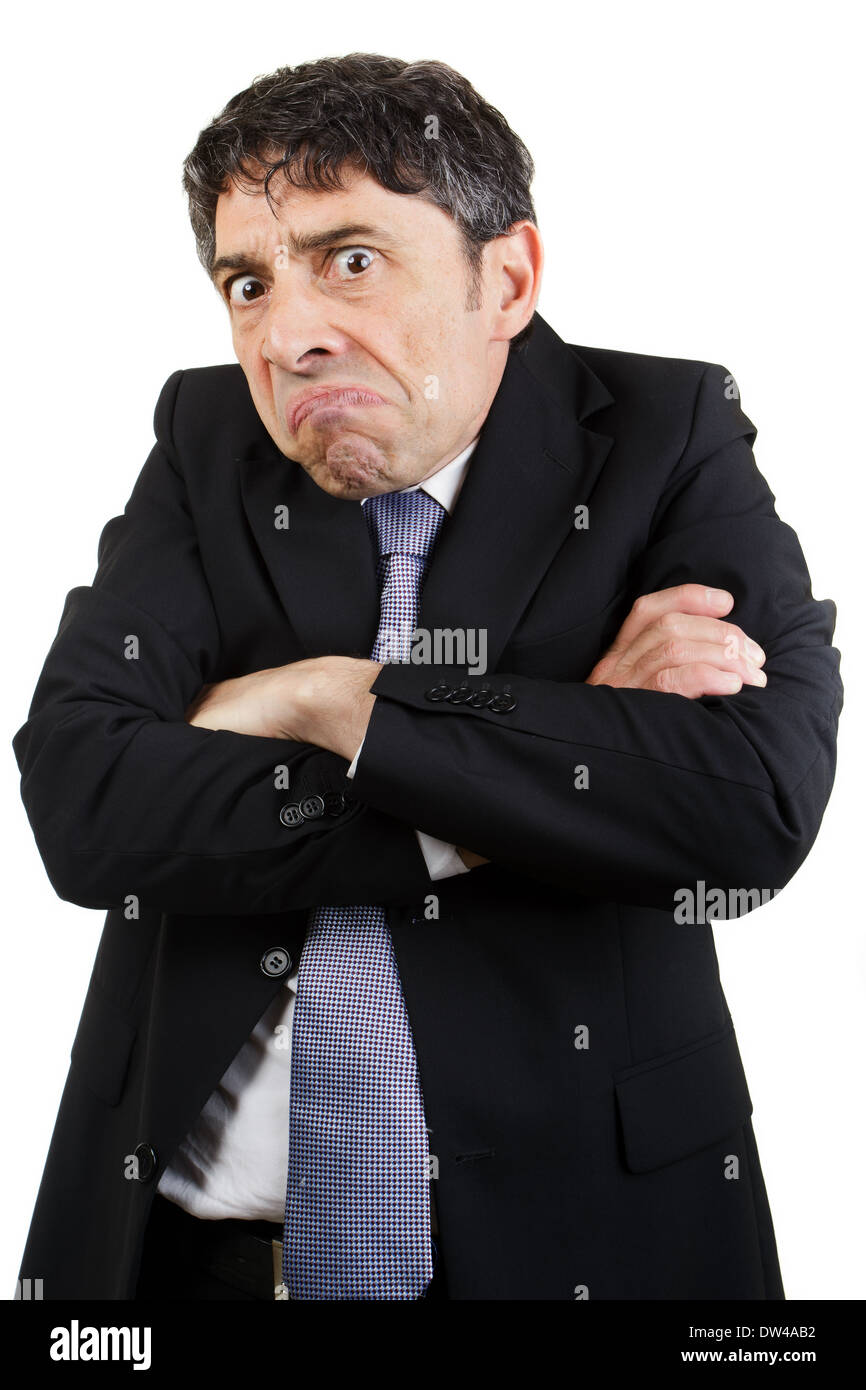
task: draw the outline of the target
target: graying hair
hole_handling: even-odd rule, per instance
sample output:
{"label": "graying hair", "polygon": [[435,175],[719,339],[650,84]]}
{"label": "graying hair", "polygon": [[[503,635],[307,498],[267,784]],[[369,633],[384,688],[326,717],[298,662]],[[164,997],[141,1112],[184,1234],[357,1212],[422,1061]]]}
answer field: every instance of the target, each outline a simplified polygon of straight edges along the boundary
{"label": "graying hair", "polygon": [[[484,244],[507,233],[520,220],[536,221],[530,186],[535,171],[531,154],[498,110],[482,99],[463,75],[436,60],[411,63],[377,54],[355,53],[277,69],[234,96],[199,136],[183,167],[183,182],[199,260],[210,275],[215,258],[215,216],[218,197],[233,181],[237,187],[261,185],[271,206],[270,180],[279,168],[294,187],[323,190],[343,188],[343,166],[367,173],[391,192],[419,195],[449,214],[457,226],[468,270],[467,310],[480,307],[481,271]],[[532,320],[509,343],[514,350],[530,336]],[[251,163],[261,166],[265,174],[254,174]]]}

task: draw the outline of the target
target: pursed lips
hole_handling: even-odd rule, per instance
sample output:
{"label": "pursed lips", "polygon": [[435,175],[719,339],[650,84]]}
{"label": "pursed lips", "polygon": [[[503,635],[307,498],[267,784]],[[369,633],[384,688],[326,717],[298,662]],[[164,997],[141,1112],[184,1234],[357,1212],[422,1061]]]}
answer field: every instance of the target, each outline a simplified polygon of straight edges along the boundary
{"label": "pursed lips", "polygon": [[376,393],[360,387],[347,387],[343,388],[324,388],[306,393],[290,407],[290,427],[292,434],[296,433],[303,420],[314,410],[323,406],[352,405],[374,405],[385,404],[383,398]]}

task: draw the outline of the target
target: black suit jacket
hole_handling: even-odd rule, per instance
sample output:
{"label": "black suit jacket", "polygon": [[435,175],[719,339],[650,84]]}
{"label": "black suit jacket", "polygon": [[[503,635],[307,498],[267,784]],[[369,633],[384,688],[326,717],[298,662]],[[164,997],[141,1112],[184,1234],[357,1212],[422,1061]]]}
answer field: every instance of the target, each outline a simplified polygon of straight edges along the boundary
{"label": "black suit jacket", "polygon": [[[369,655],[379,619],[373,554],[359,503],[332,499],[275,448],[258,417],[239,365],[174,372],[155,406],[156,442],[123,513],[104,526],[93,585],[72,590],[15,748],[26,809],[51,882],[62,899],[108,911],[21,1269],[55,1298],[132,1298],[155,1182],[283,980],[261,964],[274,945],[298,958],[308,908],[319,903],[385,903],[414,1034],[437,1175],[436,1195],[450,1296],[457,1299],[782,1299],[771,1218],[750,1119],[752,1107],[707,921],[683,926],[673,916],[679,889],[780,889],[812,846],[831,786],[841,692],[831,602],[815,602],[796,534],[779,519],[750,449],[756,433],[723,366],[566,345],[537,314],[530,342],[510,357],[452,518],[445,522],[421,597],[422,627],[487,629],[489,674],[467,679],[511,696],[497,707],[429,697],[436,686],[460,686],[467,668],[386,665],[355,780],[342,758],[312,746],[190,727],[183,713],[203,684],[322,653]],[[767,650],[768,687],[702,700],[583,683],[639,595],[690,579],[730,589],[737,602],[731,617]],[[483,853],[492,863],[431,884],[413,827]],[[274,785],[279,766],[289,767],[289,792]],[[305,802],[308,818],[280,811]]]}

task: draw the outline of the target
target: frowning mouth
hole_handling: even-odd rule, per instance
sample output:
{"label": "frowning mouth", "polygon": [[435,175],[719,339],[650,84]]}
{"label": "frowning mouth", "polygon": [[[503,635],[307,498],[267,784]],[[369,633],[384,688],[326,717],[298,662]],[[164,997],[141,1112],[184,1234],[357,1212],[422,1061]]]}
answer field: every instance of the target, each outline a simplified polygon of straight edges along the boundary
{"label": "frowning mouth", "polygon": [[324,407],[348,407],[386,404],[383,398],[376,393],[363,388],[348,387],[344,388],[322,388],[306,393],[289,408],[289,426],[292,433],[296,434],[301,422],[314,412]]}

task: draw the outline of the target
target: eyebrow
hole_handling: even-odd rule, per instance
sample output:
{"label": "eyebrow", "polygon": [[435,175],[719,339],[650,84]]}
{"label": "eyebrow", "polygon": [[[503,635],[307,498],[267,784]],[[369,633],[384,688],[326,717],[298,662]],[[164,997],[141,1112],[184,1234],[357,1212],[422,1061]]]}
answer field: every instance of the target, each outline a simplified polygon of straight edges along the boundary
{"label": "eyebrow", "polygon": [[[393,248],[398,248],[405,244],[381,227],[360,223],[346,223],[331,228],[288,236],[288,248],[296,254],[302,255],[329,247],[338,241],[361,237],[370,237]],[[239,252],[220,256],[215,260],[210,273],[213,281],[221,271],[244,269],[257,273],[266,273],[271,267],[270,263],[254,255]]]}

